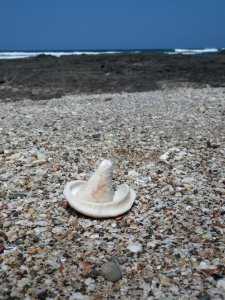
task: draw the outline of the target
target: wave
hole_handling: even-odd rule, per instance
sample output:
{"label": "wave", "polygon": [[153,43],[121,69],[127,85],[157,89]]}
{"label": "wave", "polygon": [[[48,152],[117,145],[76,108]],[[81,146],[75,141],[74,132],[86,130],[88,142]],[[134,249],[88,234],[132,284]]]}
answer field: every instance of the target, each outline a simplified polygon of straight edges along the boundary
{"label": "wave", "polygon": [[8,51],[10,52],[0,52],[0,59],[17,59],[22,58],[35,57],[39,55],[51,55],[53,56],[60,57],[64,55],[86,55],[84,54],[88,55],[93,54],[91,55],[106,54],[110,54],[119,53],[119,51],[70,51],[72,52],[68,51],[64,52],[63,50],[62,52],[56,51],[51,51],[29,52],[30,51],[24,52],[12,52]]}
{"label": "wave", "polygon": [[60,57],[66,55],[89,55],[110,54],[121,53],[125,52],[130,53],[154,52],[157,52],[170,54],[174,55],[175,54],[187,54],[192,55],[211,54],[216,53],[221,50],[224,50],[222,49],[213,48],[193,49],[187,49],[183,48],[185,49],[140,49],[122,50],[118,50],[110,51],[112,50],[86,51],[52,51],[11,51],[1,52],[0,50],[0,60],[7,59],[7,60],[12,59],[19,59],[24,58],[35,57],[39,55],[51,55],[56,57]]}
{"label": "wave", "polygon": [[186,54],[193,55],[198,54],[215,53],[219,51],[219,49],[215,48],[204,48],[202,49],[174,49],[174,53],[177,54]]}

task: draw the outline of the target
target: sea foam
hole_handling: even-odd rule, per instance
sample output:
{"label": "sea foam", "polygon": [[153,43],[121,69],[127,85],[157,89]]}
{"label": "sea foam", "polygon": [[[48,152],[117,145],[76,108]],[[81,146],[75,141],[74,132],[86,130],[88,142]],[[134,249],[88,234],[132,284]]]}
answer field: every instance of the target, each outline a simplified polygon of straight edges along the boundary
{"label": "sea foam", "polygon": [[202,49],[176,49],[174,50],[176,54],[187,54],[192,55],[199,54],[214,53],[218,52],[219,49],[215,48],[204,48]]}
{"label": "sea foam", "polygon": [[216,53],[222,49],[213,48],[193,49],[187,49],[183,48],[185,49],[145,49],[123,50],[112,50],[106,51],[102,50],[96,51],[62,51],[12,51],[0,52],[0,60],[7,59],[17,59],[24,58],[35,57],[39,55],[51,55],[56,57],[60,57],[64,55],[93,55],[106,54],[125,53],[123,52],[130,53],[152,52],[166,53],[169,54],[187,54],[192,55],[211,54]]}
{"label": "sea foam", "polygon": [[117,51],[100,51],[102,52],[94,51],[51,51],[25,51],[23,52],[9,51],[7,52],[0,52],[0,59],[18,59],[22,58],[35,57],[39,55],[50,55],[58,57],[65,55],[81,55],[85,54],[88,55],[93,54],[91,55],[106,54],[120,53]]}

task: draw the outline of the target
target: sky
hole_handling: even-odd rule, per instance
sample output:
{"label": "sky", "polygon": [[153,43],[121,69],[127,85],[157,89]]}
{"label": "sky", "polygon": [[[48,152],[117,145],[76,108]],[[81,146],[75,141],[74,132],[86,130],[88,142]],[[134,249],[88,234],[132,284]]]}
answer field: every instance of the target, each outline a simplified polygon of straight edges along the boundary
{"label": "sky", "polygon": [[176,48],[225,48],[225,0],[0,0],[0,50],[76,50],[81,49],[85,50],[132,49],[153,49]]}

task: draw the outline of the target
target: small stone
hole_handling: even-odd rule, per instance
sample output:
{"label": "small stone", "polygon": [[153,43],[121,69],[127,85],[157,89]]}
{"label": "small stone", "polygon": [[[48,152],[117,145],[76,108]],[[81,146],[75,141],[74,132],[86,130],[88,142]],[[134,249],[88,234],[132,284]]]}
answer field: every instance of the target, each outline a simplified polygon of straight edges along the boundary
{"label": "small stone", "polygon": [[85,285],[89,286],[89,285],[94,283],[95,282],[93,278],[89,277],[85,280]]}
{"label": "small stone", "polygon": [[111,258],[111,262],[112,262],[118,265],[119,267],[121,264],[121,263],[119,259],[115,256],[112,256]]}
{"label": "small stone", "polygon": [[60,206],[64,208],[65,209],[67,209],[69,207],[69,203],[64,199],[60,202]]}
{"label": "small stone", "polygon": [[24,243],[24,242],[22,238],[18,238],[15,242],[16,245],[20,245]]}
{"label": "small stone", "polygon": [[0,231],[0,242],[4,242],[8,241],[8,238],[6,234],[2,231]]}
{"label": "small stone", "polygon": [[5,203],[4,203],[0,206],[0,210],[8,209],[8,205]]}
{"label": "small stone", "polygon": [[34,235],[32,238],[32,240],[34,243],[38,243],[40,240],[38,236]]}
{"label": "small stone", "polygon": [[41,166],[47,163],[47,160],[45,159],[40,159],[42,160],[38,160],[37,163],[38,166]]}
{"label": "small stone", "polygon": [[101,134],[99,133],[95,134],[93,134],[92,137],[97,140],[100,140],[101,136]]}
{"label": "small stone", "polygon": [[202,236],[203,239],[210,241],[212,240],[212,234],[209,232],[203,235]]}
{"label": "small stone", "polygon": [[72,300],[89,300],[90,299],[89,296],[85,295],[83,295],[83,294],[79,292],[75,292],[75,294],[74,292],[70,298]]}
{"label": "small stone", "polygon": [[199,226],[197,226],[195,230],[196,233],[202,235],[203,233],[203,229]]}
{"label": "small stone", "polygon": [[30,254],[35,254],[40,252],[41,250],[41,248],[39,247],[28,247],[27,249],[27,253]]}
{"label": "small stone", "polygon": [[43,300],[45,300],[46,299],[48,295],[46,294],[48,294],[46,290],[44,289],[38,288],[36,291],[36,295],[38,299]]}
{"label": "small stone", "polygon": [[94,279],[98,277],[99,273],[96,269],[92,269],[88,274],[88,277],[90,277]]}
{"label": "small stone", "polygon": [[190,183],[194,181],[194,178],[192,177],[184,177],[181,181],[182,183],[186,183],[186,184]]}
{"label": "small stone", "polygon": [[0,145],[0,154],[4,154],[4,149],[2,145]]}
{"label": "small stone", "polygon": [[142,245],[138,242],[130,242],[128,245],[128,249],[132,252],[140,252],[142,249]]}
{"label": "small stone", "polygon": [[9,228],[12,224],[12,222],[10,221],[6,221],[5,223],[4,221],[3,227],[5,228]]}
{"label": "small stone", "polygon": [[224,278],[223,275],[222,275],[215,273],[216,274],[211,274],[211,275],[215,281],[216,281],[220,280]]}
{"label": "small stone", "polygon": [[13,154],[11,157],[10,155],[10,159],[14,160],[18,160],[21,156],[21,154],[20,153],[17,153]]}
{"label": "small stone", "polygon": [[181,160],[185,155],[186,157],[186,153],[187,154],[185,150],[180,151],[177,155],[175,155],[174,159],[177,160]]}
{"label": "small stone", "polygon": [[114,282],[118,280],[122,277],[122,273],[120,268],[119,265],[113,262],[106,262],[102,267],[101,271],[104,278],[109,281]]}
{"label": "small stone", "polygon": [[223,279],[218,280],[217,284],[217,288],[220,288],[225,291],[225,278]]}
{"label": "small stone", "polygon": [[38,220],[40,221],[35,221],[34,224],[36,226],[42,226],[40,227],[44,226],[47,226],[48,224],[48,222],[46,221]]}
{"label": "small stone", "polygon": [[201,300],[210,300],[210,296],[208,295],[199,295],[197,298]]}
{"label": "small stone", "polygon": [[0,244],[0,254],[4,253],[5,248],[3,244]]}
{"label": "small stone", "polygon": [[133,170],[132,170],[128,172],[128,177],[133,178],[137,178],[141,175],[139,173]]}

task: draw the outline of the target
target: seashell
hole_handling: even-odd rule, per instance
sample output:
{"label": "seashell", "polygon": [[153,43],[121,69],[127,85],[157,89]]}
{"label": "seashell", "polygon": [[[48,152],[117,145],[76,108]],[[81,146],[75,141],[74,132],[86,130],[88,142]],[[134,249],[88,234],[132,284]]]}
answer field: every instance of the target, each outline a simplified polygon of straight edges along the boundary
{"label": "seashell", "polygon": [[71,207],[83,214],[92,217],[101,218],[114,217],[122,214],[126,212],[131,208],[137,194],[126,184],[121,184],[118,188],[114,193],[112,186],[112,165],[111,161],[107,160],[103,160],[97,169],[87,182],[81,181],[80,180],[67,183],[64,190],[64,195],[66,199],[69,203]]}

